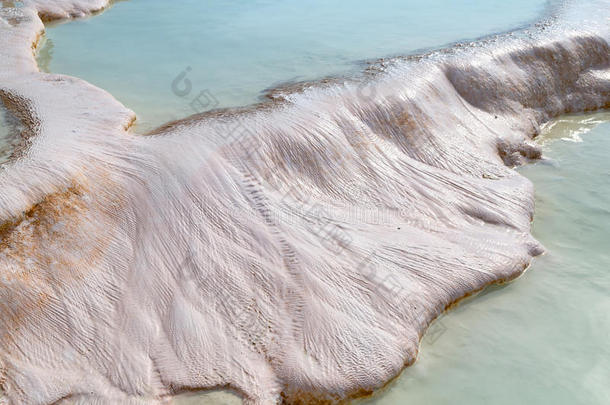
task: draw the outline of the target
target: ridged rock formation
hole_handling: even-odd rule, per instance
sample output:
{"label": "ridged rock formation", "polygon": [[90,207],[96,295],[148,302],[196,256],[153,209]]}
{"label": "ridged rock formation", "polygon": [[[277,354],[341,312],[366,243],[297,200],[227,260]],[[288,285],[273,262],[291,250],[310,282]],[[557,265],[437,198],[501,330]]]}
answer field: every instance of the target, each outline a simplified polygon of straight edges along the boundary
{"label": "ridged rock formation", "polygon": [[[378,389],[416,359],[419,340],[431,321],[453,302],[488,285],[518,277],[542,249],[529,233],[534,206],[532,184],[510,168],[540,154],[530,141],[542,123],[561,114],[610,107],[610,48],[607,42],[607,16],[600,15],[600,25],[575,30],[561,11],[555,20],[526,32],[514,33],[415,58],[398,59],[362,82],[342,81],[307,86],[276,101],[246,109],[221,111],[173,122],[145,137],[127,132],[135,116],[109,94],[75,77],[39,73],[32,50],[43,30],[42,19],[76,17],[104,7],[105,1],[27,1],[23,6],[0,8],[0,98],[27,129],[30,144],[20,157],[4,166],[0,179],[0,403],[18,404],[85,403],[159,403],[182,391],[227,386],[252,404],[336,402]],[[598,15],[610,8],[603,0]]]}

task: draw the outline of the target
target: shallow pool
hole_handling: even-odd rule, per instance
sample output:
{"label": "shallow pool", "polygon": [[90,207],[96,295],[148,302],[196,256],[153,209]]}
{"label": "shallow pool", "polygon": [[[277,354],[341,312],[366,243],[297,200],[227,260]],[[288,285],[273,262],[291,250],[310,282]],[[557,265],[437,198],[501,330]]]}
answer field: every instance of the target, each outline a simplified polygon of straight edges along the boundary
{"label": "shallow pool", "polygon": [[544,0],[487,1],[457,0],[381,0],[373,2],[361,0],[311,1],[281,0],[197,1],[129,0],[116,3],[102,14],[86,19],[48,27],[46,38],[37,58],[43,70],[77,76],[105,89],[138,114],[138,130],[144,131],[170,120],[215,108],[250,104],[257,101],[264,90],[282,83],[316,79],[330,75],[339,75],[363,70],[363,60],[413,52],[520,27],[539,18],[547,8]]}
{"label": "shallow pool", "polygon": [[0,101],[0,165],[6,163],[12,155],[20,140],[21,139],[19,133],[21,129],[18,120],[4,108]]}

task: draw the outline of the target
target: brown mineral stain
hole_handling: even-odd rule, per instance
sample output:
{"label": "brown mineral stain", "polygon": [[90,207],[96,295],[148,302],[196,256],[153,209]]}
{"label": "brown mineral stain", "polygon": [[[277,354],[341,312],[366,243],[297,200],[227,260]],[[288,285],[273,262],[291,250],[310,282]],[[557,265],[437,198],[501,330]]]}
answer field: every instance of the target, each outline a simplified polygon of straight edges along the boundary
{"label": "brown mineral stain", "polygon": [[[94,268],[101,259],[109,240],[104,233],[92,234],[85,231],[90,212],[90,202],[83,197],[92,193],[81,182],[73,180],[70,186],[64,190],[49,194],[18,216],[0,224],[0,255],[7,266],[0,268],[0,344],[5,347],[10,346],[14,336],[25,323],[37,318],[39,313],[44,311],[53,300],[60,299],[62,287],[57,284],[71,285],[82,280],[88,269]],[[110,199],[115,209],[120,209],[121,202]],[[56,250],[62,250],[65,254],[58,256]]]}

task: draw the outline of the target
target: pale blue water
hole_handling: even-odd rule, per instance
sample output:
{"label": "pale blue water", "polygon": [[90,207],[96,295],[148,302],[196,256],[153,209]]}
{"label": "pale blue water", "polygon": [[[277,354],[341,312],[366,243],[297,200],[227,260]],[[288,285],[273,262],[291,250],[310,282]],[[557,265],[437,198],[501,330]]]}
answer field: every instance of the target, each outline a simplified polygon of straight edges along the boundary
{"label": "pale blue water", "polygon": [[422,345],[418,362],[407,370],[385,391],[363,403],[381,405],[438,405],[442,404],[497,405],[536,405],[540,404],[567,405],[610,405],[610,249],[610,159],[610,113],[599,113],[582,117],[564,117],[548,127],[541,139],[547,160],[523,167],[519,171],[532,180],[536,188],[536,214],[532,233],[547,247],[547,254],[536,259],[525,275],[508,285],[489,289],[451,311],[432,326]]}
{"label": "pale blue water", "polygon": [[[212,108],[245,105],[256,102],[263,90],[283,82],[309,80],[363,70],[360,61],[443,46],[449,43],[513,29],[536,20],[545,10],[546,0],[485,1],[463,0],[332,0],[271,0],[205,1],[129,0],[116,3],[101,15],[48,28],[46,42],[40,52],[39,63],[44,70],[77,76],[107,90],[138,114],[139,130],[145,130],[171,120]],[[172,92],[172,81],[188,67],[192,67],[186,78],[192,82],[192,90],[181,97]],[[201,102],[194,109],[189,105],[202,91]]]}

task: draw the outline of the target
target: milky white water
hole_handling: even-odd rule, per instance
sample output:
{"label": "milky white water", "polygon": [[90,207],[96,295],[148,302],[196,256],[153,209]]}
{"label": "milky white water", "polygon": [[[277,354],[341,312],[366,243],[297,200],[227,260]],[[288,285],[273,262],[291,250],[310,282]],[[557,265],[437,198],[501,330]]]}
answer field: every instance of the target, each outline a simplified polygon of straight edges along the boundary
{"label": "milky white water", "polygon": [[[108,91],[138,115],[138,130],[142,131],[175,119],[214,108],[245,105],[256,102],[265,89],[281,83],[317,79],[324,76],[360,72],[363,68],[363,60],[413,52],[520,27],[540,17],[546,6],[545,0],[488,1],[400,0],[281,1],[277,0],[197,1],[131,0],[117,3],[103,13],[87,19],[49,26],[38,59],[43,70],[80,77]],[[192,85],[187,86],[180,80],[172,90],[172,83],[182,72]]]}

